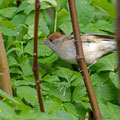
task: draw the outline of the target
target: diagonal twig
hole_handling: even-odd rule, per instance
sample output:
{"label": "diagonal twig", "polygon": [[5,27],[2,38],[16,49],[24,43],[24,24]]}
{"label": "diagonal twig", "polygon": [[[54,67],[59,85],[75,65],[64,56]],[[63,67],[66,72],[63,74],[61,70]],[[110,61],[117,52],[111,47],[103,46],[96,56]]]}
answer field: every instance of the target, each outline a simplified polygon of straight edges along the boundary
{"label": "diagonal twig", "polygon": [[36,0],[35,3],[35,19],[34,34],[34,61],[33,70],[35,78],[37,92],[39,101],[40,108],[41,112],[44,112],[44,108],[42,96],[40,85],[39,74],[38,59],[38,30],[39,16],[40,4],[39,0]]}
{"label": "diagonal twig", "polygon": [[95,95],[92,85],[89,74],[87,68],[85,58],[83,53],[82,40],[81,42],[80,31],[78,21],[76,8],[75,4],[75,0],[67,0],[69,1],[69,5],[70,11],[72,22],[73,30],[75,39],[76,53],[77,54],[76,57],[77,62],[79,65],[82,72],[83,77],[84,81],[87,91],[89,97],[93,112],[95,120],[102,120],[102,116],[99,109],[97,101]]}

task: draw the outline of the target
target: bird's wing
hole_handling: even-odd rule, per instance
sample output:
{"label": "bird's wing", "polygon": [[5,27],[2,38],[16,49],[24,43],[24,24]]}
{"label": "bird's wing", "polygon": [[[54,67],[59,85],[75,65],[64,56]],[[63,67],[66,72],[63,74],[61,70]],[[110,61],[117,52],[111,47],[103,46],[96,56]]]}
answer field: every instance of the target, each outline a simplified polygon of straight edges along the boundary
{"label": "bird's wing", "polygon": [[115,36],[109,35],[97,34],[86,34],[86,35],[90,36],[89,35],[97,37],[98,39],[102,39],[106,41],[115,39]]}
{"label": "bird's wing", "polygon": [[[100,42],[101,40],[104,41],[108,41],[116,39],[115,38],[115,36],[109,35],[95,34],[81,34],[81,39],[83,43],[87,43],[85,42],[89,43],[96,42]],[[74,41],[74,36],[72,35],[68,36],[65,36],[67,37],[63,40],[67,40],[65,39],[70,40]]]}

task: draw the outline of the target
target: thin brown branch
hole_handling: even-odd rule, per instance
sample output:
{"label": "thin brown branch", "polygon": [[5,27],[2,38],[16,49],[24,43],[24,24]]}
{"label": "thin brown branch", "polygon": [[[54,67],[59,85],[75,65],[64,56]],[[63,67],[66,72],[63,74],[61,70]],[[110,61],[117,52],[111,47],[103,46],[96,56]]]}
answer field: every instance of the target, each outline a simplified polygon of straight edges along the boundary
{"label": "thin brown branch", "polygon": [[95,120],[102,120],[102,116],[99,109],[97,101],[95,95],[92,85],[89,74],[87,68],[85,58],[83,53],[82,40],[81,42],[80,31],[78,21],[76,8],[75,4],[75,0],[67,0],[69,1],[69,5],[70,11],[72,22],[74,35],[75,39],[76,53],[77,55],[76,56],[77,62],[79,65],[82,72],[82,73],[84,80],[84,81],[87,91],[89,97],[93,112]]}
{"label": "thin brown branch", "polygon": [[21,4],[21,1],[18,0],[17,2],[17,6],[18,8]]}
{"label": "thin brown branch", "polygon": [[34,63],[33,68],[35,79],[37,92],[39,101],[40,108],[41,112],[44,112],[44,108],[42,96],[40,85],[39,74],[38,59],[38,30],[39,16],[40,4],[39,0],[36,0],[35,3],[35,24],[34,28],[35,26],[34,31]]}
{"label": "thin brown branch", "polygon": [[4,43],[3,42],[1,30],[0,31],[0,73],[4,74],[0,76],[0,89],[1,89],[7,93],[8,95],[12,96],[13,94],[12,95],[12,90],[10,76],[8,64],[5,50]]}
{"label": "thin brown branch", "polygon": [[[116,5],[116,17],[117,15],[116,20],[116,36],[117,44],[118,58],[118,69],[119,73],[118,71],[119,75],[119,88],[120,86],[120,0],[117,0]],[[120,89],[119,91],[119,106],[120,104]]]}

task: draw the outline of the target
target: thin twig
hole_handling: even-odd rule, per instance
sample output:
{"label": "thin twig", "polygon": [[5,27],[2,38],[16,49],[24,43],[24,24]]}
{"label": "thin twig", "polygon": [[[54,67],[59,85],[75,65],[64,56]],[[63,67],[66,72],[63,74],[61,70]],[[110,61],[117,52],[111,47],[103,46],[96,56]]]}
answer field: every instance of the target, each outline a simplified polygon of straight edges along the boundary
{"label": "thin twig", "polygon": [[8,95],[12,96],[13,95],[12,90],[10,76],[8,64],[5,50],[4,43],[2,38],[2,34],[0,29],[0,73],[1,73],[4,75],[0,75],[0,89],[1,89],[7,93]]}
{"label": "thin twig", "polygon": [[40,4],[39,0],[36,0],[35,3],[35,24],[34,28],[35,26],[34,31],[34,63],[33,68],[35,79],[37,92],[39,101],[40,108],[41,112],[44,112],[44,107],[43,102],[42,95],[40,87],[39,73],[38,60],[38,30],[39,16]]}
{"label": "thin twig", "polygon": [[[120,0],[117,0],[116,5],[116,36],[117,44],[118,58],[118,64],[119,78],[119,89],[120,87]],[[119,106],[120,104],[120,88],[119,90],[119,96],[118,94],[119,98],[118,101],[119,99]]]}
{"label": "thin twig", "polygon": [[99,109],[97,101],[95,95],[92,85],[89,74],[87,68],[85,58],[83,52],[82,42],[81,40],[79,26],[78,21],[76,8],[75,4],[75,0],[67,0],[69,1],[69,5],[71,16],[73,28],[74,35],[75,39],[76,53],[77,53],[76,58],[77,62],[79,65],[82,72],[82,73],[84,80],[84,81],[87,91],[89,97],[93,112],[95,120],[102,120],[102,116]]}

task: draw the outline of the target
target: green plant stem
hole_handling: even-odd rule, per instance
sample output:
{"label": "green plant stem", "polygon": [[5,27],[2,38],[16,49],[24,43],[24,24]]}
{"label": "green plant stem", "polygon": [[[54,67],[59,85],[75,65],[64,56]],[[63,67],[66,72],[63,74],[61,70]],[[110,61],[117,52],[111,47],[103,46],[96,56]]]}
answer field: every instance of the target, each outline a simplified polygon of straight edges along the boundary
{"label": "green plant stem", "polygon": [[54,32],[56,32],[57,26],[57,16],[58,10],[56,9],[55,15],[55,19],[54,28]]}

